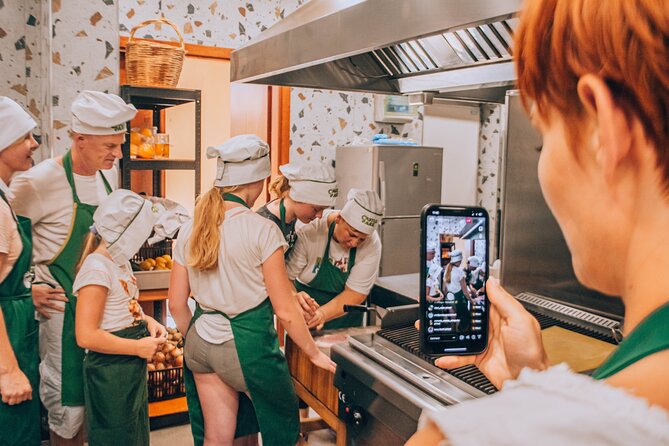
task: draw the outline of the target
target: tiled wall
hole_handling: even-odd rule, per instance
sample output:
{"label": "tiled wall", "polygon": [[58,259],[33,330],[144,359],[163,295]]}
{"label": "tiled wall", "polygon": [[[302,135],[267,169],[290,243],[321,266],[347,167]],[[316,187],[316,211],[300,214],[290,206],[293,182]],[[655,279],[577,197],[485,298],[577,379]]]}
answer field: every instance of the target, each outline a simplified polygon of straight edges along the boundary
{"label": "tiled wall", "polygon": [[[307,0],[249,0],[165,1],[159,2],[144,0],[120,0],[119,13],[121,35],[129,36],[133,27],[148,19],[164,16],[178,27],[186,42],[211,46],[236,48],[250,41],[263,31],[304,4]],[[403,125],[383,125],[374,122],[373,95],[339,92],[325,90],[293,88],[291,95],[291,160],[330,160],[334,158],[335,146],[352,143],[357,138],[370,138],[376,133],[385,132],[390,134],[411,137],[420,143],[422,135],[422,113],[414,122]],[[137,30],[134,36],[166,40],[178,39],[176,32],[169,26],[151,24]]]}

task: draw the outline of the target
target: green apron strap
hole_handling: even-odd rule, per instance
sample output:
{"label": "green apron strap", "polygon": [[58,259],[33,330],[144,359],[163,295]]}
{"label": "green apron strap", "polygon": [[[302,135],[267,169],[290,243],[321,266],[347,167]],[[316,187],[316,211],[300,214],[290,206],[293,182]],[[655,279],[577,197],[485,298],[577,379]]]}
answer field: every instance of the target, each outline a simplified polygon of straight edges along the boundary
{"label": "green apron strap", "polygon": [[223,196],[224,201],[228,201],[235,202],[244,206],[250,209],[250,206],[240,197],[231,193],[224,193]]}
{"label": "green apron strap", "polygon": [[[149,424],[147,378],[147,369],[146,360],[138,356],[105,354],[88,350],[83,363],[87,430],[89,444],[96,446],[144,446],[149,444]],[[150,335],[145,322],[141,320],[139,324],[111,333],[121,338],[137,340]]]}
{"label": "green apron strap", "polygon": [[279,203],[280,221],[280,227],[282,234],[285,234],[286,224],[286,209],[284,203],[284,199],[282,198]]}
{"label": "green apron strap", "polygon": [[[6,446],[22,445],[35,446],[40,444],[40,423],[38,329],[38,324],[34,316],[34,308],[31,292],[32,273],[31,269],[32,253],[32,242],[31,223],[29,219],[21,216],[16,216],[10,206],[22,244],[22,250],[8,275],[0,284],[0,304],[10,344],[20,369],[28,379],[32,388],[32,399],[13,406],[0,402],[0,426],[2,426],[1,443]],[[4,194],[0,191],[1,198],[9,204]]]}
{"label": "green apron strap", "polygon": [[[70,148],[62,158],[63,165],[66,175],[66,177],[71,188],[73,196],[73,201],[78,204],[81,203],[76,192],[75,182],[74,182],[72,166],[72,157],[71,150]],[[103,184],[107,193],[108,194],[112,193],[113,189],[104,174],[100,171],[98,171],[103,182]]]}
{"label": "green apron strap", "polygon": [[[93,221],[93,215],[98,206],[83,203],[79,200],[74,181],[72,168],[71,149],[63,157],[63,165],[68,182],[71,188],[74,203],[70,231],[61,249],[48,265],[49,271],[53,277],[64,290],[68,300],[65,304],[62,338],[61,378],[62,380],[61,401],[64,406],[84,406],[83,369],[84,349],[80,348],[76,342],[75,329],[75,319],[77,298],[72,293],[76,264],[78,263],[84,239]],[[105,187],[110,185],[106,183]]]}
{"label": "green apron strap", "polygon": [[[334,234],[335,222],[333,221],[329,226],[327,243],[317,274],[308,284],[303,284],[296,280],[295,284],[297,291],[304,291],[317,301],[320,306],[325,305],[345,290],[346,282],[355,263],[357,248],[353,248],[349,251],[349,255],[347,271],[343,272],[339,269],[330,263],[329,258],[330,245]],[[324,329],[344,328],[361,326],[363,321],[363,314],[359,313],[348,313],[336,319],[329,321],[324,325]]]}
{"label": "green apron strap", "polygon": [[669,302],[649,315],[628,335],[624,339],[617,348],[593,374],[592,377],[596,379],[605,379],[615,374],[638,361],[646,357],[658,352],[669,349],[669,330],[666,329],[669,322]]}

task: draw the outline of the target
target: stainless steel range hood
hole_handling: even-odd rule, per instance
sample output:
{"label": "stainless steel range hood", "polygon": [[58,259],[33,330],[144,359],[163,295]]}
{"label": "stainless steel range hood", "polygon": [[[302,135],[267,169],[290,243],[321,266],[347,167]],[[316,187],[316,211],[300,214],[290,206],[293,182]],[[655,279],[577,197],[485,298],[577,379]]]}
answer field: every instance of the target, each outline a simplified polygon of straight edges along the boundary
{"label": "stainless steel range hood", "polygon": [[233,81],[275,85],[394,94],[434,92],[436,98],[483,102],[504,102],[505,91],[513,87],[515,76],[512,59],[512,35],[518,23],[517,14],[523,0],[312,0],[262,34],[255,41],[231,53],[231,77]]}

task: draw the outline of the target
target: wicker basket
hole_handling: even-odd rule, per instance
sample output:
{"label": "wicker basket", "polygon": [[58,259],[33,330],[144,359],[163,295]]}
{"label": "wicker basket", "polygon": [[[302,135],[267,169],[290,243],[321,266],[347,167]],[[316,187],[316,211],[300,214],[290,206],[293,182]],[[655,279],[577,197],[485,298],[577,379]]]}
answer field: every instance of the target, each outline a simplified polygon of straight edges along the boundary
{"label": "wicker basket", "polygon": [[[144,21],[133,28],[129,37],[126,50],[126,70],[127,80],[130,85],[160,87],[176,87],[182,69],[185,52],[185,48],[183,36],[175,25],[163,18]],[[165,43],[143,40],[133,40],[135,32],[140,28],[153,23],[163,23],[173,27],[181,42]]]}

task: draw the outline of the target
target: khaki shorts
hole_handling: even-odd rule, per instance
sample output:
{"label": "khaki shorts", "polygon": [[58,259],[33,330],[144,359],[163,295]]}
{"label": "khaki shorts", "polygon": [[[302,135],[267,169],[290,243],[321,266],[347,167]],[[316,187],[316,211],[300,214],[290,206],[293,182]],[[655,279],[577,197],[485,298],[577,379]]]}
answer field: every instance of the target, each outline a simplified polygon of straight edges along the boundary
{"label": "khaki shorts", "polygon": [[196,328],[192,327],[188,332],[184,348],[184,358],[190,370],[194,373],[206,374],[207,373],[216,373],[222,381],[239,392],[247,392],[247,388],[242,371],[234,340],[235,339],[219,344],[214,344],[202,339],[198,333]]}

